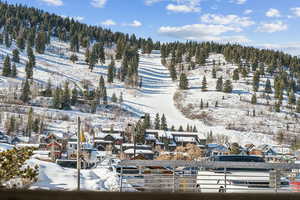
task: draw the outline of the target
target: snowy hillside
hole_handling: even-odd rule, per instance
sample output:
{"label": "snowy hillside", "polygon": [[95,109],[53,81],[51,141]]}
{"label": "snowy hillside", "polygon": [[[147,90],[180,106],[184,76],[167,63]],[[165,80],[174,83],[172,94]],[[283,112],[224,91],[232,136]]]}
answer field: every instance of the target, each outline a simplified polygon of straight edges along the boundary
{"label": "snowy hillside", "polygon": [[[188,125],[196,126],[199,132],[207,134],[211,132],[215,135],[224,135],[228,136],[230,141],[238,142],[242,144],[251,143],[257,144],[266,143],[274,143],[274,137],[270,130],[276,131],[276,128],[282,128],[286,122],[278,123],[284,116],[284,113],[276,115],[278,117],[267,118],[267,112],[261,115],[261,111],[265,110],[265,106],[258,105],[255,109],[258,117],[252,118],[246,117],[244,113],[252,112],[253,106],[246,102],[241,103],[239,99],[249,100],[251,93],[251,85],[245,84],[246,80],[241,80],[233,83],[234,89],[233,94],[227,94],[215,92],[216,79],[211,79],[211,66],[208,65],[189,72],[190,85],[190,89],[182,93],[184,97],[182,101],[183,105],[195,104],[193,112],[200,112],[199,108],[200,98],[211,105],[205,110],[212,114],[208,124],[202,120],[192,120],[185,117],[181,111],[176,108],[173,99],[175,94],[178,90],[178,83],[171,80],[169,70],[161,64],[161,58],[160,54],[146,55],[140,55],[139,74],[142,78],[142,87],[138,89],[132,89],[124,86],[124,84],[118,81],[111,84],[107,84],[108,94],[111,97],[113,93],[119,95],[122,91],[124,99],[123,108],[132,113],[131,117],[127,115],[120,115],[117,113],[112,113],[108,110],[101,110],[95,114],[84,113],[77,111],[59,111],[51,109],[37,108],[34,111],[55,114],[60,114],[69,115],[73,122],[54,122],[51,129],[60,132],[72,131],[76,128],[75,117],[80,116],[89,120],[91,124],[107,127],[113,125],[116,127],[122,127],[126,126],[128,122],[136,120],[145,113],[149,113],[154,118],[155,114],[157,113],[166,115],[168,125],[177,128],[181,125],[184,127]],[[52,38],[51,45],[48,46],[45,54],[36,54],[36,66],[34,69],[34,81],[45,86],[49,78],[54,85],[63,85],[65,79],[72,83],[72,87],[83,88],[82,81],[86,80],[90,82],[95,89],[98,84],[100,75],[107,76],[107,66],[110,60],[106,60],[106,65],[96,65],[92,73],[85,64],[84,49],[77,53],[79,60],[74,64],[68,59],[72,53],[68,50],[69,45]],[[25,76],[25,63],[28,59],[24,51],[21,55],[21,63],[17,65],[18,74],[18,78],[14,79],[0,76],[0,87],[3,92],[20,85]],[[225,80],[236,66],[228,63],[218,72],[218,75],[222,74]],[[206,62],[210,63],[214,60],[218,60],[222,63],[226,63],[223,55],[212,54]],[[208,92],[201,92],[200,88],[203,75],[206,75],[208,82]],[[8,49],[1,45],[0,51],[3,56],[7,54],[11,55],[14,46]],[[260,129],[259,124],[268,126],[270,129]],[[217,109],[213,106],[217,100],[220,105]],[[240,127],[228,129],[229,124]],[[116,68],[120,67],[120,62],[116,62]]]}

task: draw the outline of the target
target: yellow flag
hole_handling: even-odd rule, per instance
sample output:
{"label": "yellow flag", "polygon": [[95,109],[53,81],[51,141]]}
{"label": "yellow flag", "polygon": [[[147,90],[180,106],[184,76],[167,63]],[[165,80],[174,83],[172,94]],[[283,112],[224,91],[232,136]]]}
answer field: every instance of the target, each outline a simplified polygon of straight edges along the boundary
{"label": "yellow flag", "polygon": [[82,142],[86,142],[86,137],[85,139],[84,133],[85,132],[81,131],[80,136],[80,141]]}

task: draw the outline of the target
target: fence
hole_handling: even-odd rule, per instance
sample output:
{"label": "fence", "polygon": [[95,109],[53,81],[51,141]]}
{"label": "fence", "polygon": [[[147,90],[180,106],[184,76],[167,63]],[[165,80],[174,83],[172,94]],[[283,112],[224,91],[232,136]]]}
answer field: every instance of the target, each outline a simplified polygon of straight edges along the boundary
{"label": "fence", "polygon": [[235,162],[225,162],[193,161],[189,162],[185,161],[137,161],[125,160],[120,163],[116,170],[120,178],[120,191],[123,192],[133,191],[152,192],[224,192],[230,193],[233,192],[243,193],[260,192],[258,193],[287,192],[300,192],[299,186],[294,186],[289,183],[295,176],[299,175],[300,169],[300,164],[273,163]]}

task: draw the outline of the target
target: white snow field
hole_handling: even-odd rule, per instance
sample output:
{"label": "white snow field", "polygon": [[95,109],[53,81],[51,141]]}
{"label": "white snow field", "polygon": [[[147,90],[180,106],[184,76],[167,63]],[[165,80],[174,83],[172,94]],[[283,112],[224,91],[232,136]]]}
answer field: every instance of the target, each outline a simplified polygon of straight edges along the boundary
{"label": "white snow field", "polygon": [[[77,189],[77,170],[75,169],[64,168],[54,163],[47,162],[34,159],[28,160],[28,164],[32,166],[37,165],[39,166],[39,172],[38,181],[29,188],[32,189],[55,190],[65,190],[69,191]],[[80,183],[81,190],[98,191],[119,191],[119,180],[115,173],[112,172],[105,168],[98,167],[98,168],[87,170],[81,170],[81,176]]]}

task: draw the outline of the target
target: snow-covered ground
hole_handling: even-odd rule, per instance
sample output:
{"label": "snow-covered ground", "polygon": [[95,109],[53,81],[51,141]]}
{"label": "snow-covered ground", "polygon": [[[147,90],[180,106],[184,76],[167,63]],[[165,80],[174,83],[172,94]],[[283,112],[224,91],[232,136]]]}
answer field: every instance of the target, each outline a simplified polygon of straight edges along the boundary
{"label": "snow-covered ground", "polygon": [[[66,190],[68,191],[77,189],[77,170],[75,169],[64,168],[54,163],[42,161],[36,159],[32,159],[27,162],[32,166],[37,165],[39,166],[39,172],[38,181],[31,186],[30,189],[58,190]],[[100,191],[119,191],[119,180],[115,173],[112,172],[105,168],[98,167],[94,169],[85,170],[81,170],[81,176],[80,183],[81,190]]]}
{"label": "snow-covered ground", "polygon": [[[264,114],[265,117],[260,117],[260,112],[268,109],[262,105],[256,106],[256,113],[259,117],[253,118],[244,117],[247,110],[252,111],[253,106],[248,103],[239,101],[240,97],[247,99],[251,96],[251,85],[246,85],[244,79],[234,83],[234,90],[233,94],[227,94],[215,92],[215,87],[216,79],[211,79],[211,67],[208,66],[199,68],[190,72],[189,76],[190,82],[190,89],[185,94],[184,105],[195,104],[198,109],[201,97],[205,102],[209,101],[210,105],[206,111],[212,115],[213,119],[209,125],[199,120],[192,120],[187,118],[175,107],[173,99],[174,95],[178,89],[178,82],[172,82],[169,72],[161,63],[160,54],[140,55],[139,74],[142,78],[143,83],[141,89],[131,89],[124,86],[124,84],[116,80],[113,84],[107,84],[108,94],[110,97],[114,92],[118,97],[122,91],[124,100],[123,107],[132,113],[132,116],[122,115],[118,112],[101,111],[95,115],[78,111],[59,111],[51,109],[39,108],[34,108],[36,112],[53,115],[69,115],[72,122],[53,121],[50,125],[53,130],[61,133],[69,131],[73,133],[76,127],[75,120],[76,116],[81,116],[93,125],[100,125],[108,128],[113,124],[116,128],[124,126],[128,124],[128,122],[136,120],[145,113],[150,113],[153,119],[156,113],[165,114],[169,128],[173,125],[177,128],[181,125],[185,128],[188,124],[196,127],[202,133],[208,133],[212,131],[214,135],[227,135],[231,141],[238,142],[242,144],[249,143],[260,144],[265,143],[270,144],[274,143],[273,136],[267,130],[257,131],[258,124],[269,126],[269,130],[276,130],[281,128],[286,121],[280,124],[279,121],[285,117],[285,112],[275,115]],[[92,73],[85,64],[84,49],[81,49],[77,54],[79,61],[74,64],[68,58],[72,54],[68,49],[69,45],[58,41],[52,37],[52,44],[43,55],[36,53],[37,64],[34,70],[34,81],[45,85],[50,78],[54,85],[62,85],[64,80],[68,80],[72,83],[71,86],[82,88],[81,80],[88,80],[95,88],[98,84],[100,75],[106,77],[109,60],[103,65],[97,65]],[[21,82],[25,76],[25,61],[27,61],[27,56],[25,51],[20,53],[21,63],[17,65],[18,73],[18,79],[13,79],[0,76],[0,88],[10,89]],[[223,72],[218,72],[218,74],[223,73],[224,80],[227,78],[226,71],[238,67],[228,63],[224,60],[224,56],[215,54],[211,56],[208,60],[214,60],[227,63],[223,67]],[[231,123],[248,126],[246,131],[227,130],[228,123]],[[208,92],[201,92],[200,86],[204,73],[208,82]],[[0,51],[2,55],[10,54],[15,47],[8,49],[2,45]],[[214,108],[215,100],[218,100],[219,108]],[[120,62],[116,62],[116,66],[120,68]],[[262,84],[265,80],[266,79],[262,79]]]}
{"label": "snow-covered ground", "polygon": [[14,148],[14,146],[4,143],[0,143],[0,152],[6,151]]}

